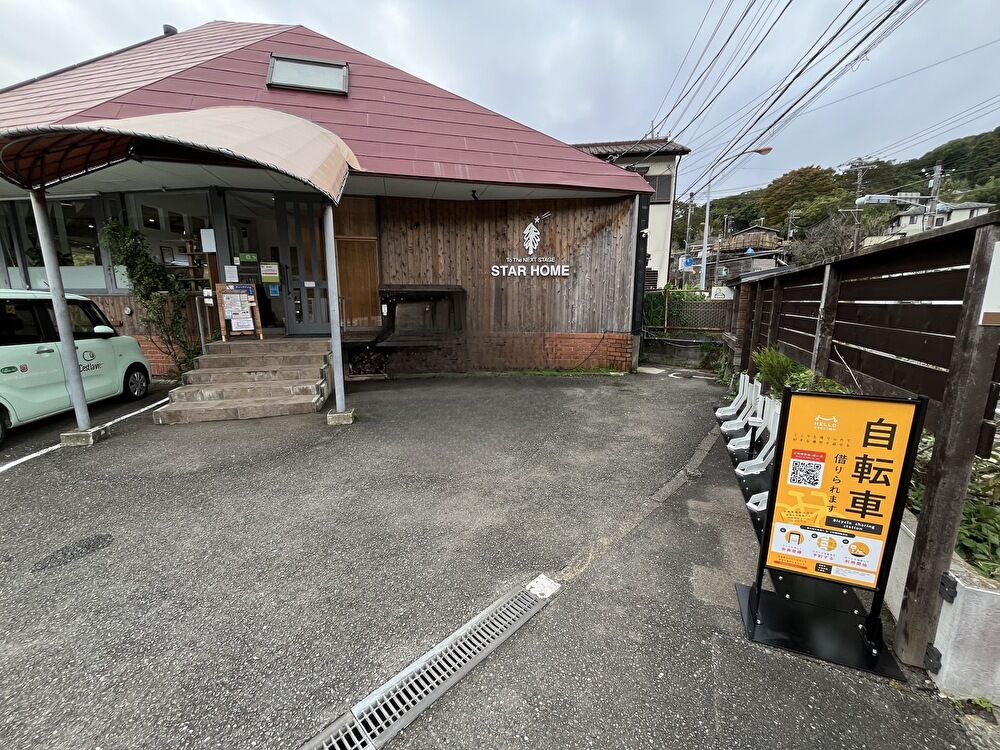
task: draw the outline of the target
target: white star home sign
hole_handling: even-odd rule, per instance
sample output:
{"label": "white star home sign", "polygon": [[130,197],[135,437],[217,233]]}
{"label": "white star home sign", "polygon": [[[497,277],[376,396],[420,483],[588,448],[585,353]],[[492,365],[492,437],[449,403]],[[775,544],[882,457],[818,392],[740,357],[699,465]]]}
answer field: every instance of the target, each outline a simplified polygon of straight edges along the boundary
{"label": "white star home sign", "polygon": [[547,257],[535,256],[541,244],[541,232],[539,226],[541,222],[551,216],[551,212],[545,212],[528,223],[522,233],[522,245],[527,254],[526,258],[506,258],[506,265],[492,265],[491,270],[491,276],[559,276],[566,277],[570,276],[569,265],[553,263],[555,257]]}

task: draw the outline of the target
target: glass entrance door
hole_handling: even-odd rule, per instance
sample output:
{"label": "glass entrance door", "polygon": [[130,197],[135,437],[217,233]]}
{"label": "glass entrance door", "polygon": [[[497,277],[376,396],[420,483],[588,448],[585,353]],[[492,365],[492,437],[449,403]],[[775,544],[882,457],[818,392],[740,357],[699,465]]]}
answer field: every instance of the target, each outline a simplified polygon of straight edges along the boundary
{"label": "glass entrance door", "polygon": [[279,255],[284,277],[283,290],[285,297],[285,323],[288,334],[324,334],[330,332],[329,311],[329,296],[322,231],[322,202],[318,196],[283,194],[275,195],[275,205],[278,229]]}

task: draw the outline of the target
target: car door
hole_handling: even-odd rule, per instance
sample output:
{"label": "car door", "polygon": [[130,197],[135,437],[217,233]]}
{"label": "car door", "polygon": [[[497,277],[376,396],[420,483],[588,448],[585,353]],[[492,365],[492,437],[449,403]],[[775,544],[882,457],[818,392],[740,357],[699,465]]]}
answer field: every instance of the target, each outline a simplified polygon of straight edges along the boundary
{"label": "car door", "polygon": [[[92,310],[93,302],[68,298],[67,303],[70,322],[76,347],[76,352],[85,392],[88,402],[116,394],[120,388],[117,376],[117,362],[114,347],[110,339],[96,335],[93,330],[96,326],[105,324],[100,315]],[[55,329],[56,325],[51,303],[46,303],[51,327]]]}
{"label": "car door", "polygon": [[45,324],[41,303],[31,300],[0,300],[0,395],[11,410],[17,422],[22,423],[70,408],[70,402],[61,359],[56,342]]}

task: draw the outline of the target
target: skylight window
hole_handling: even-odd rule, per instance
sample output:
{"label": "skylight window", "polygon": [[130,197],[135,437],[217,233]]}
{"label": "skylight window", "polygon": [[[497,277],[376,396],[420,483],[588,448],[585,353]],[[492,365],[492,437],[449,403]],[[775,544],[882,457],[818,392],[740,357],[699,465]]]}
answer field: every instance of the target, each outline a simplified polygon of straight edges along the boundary
{"label": "skylight window", "polygon": [[348,90],[348,67],[346,63],[339,63],[311,58],[272,55],[267,82],[268,86],[345,94]]}

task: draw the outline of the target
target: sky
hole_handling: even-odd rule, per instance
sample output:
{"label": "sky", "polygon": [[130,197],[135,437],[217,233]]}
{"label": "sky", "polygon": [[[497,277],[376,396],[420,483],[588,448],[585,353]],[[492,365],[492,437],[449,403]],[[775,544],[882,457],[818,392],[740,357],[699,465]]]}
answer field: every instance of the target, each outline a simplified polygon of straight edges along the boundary
{"label": "sky", "polygon": [[[704,49],[710,28],[721,18],[720,32],[704,59],[706,63],[741,11],[753,2],[748,21],[759,11],[772,19],[786,0],[775,0],[656,0],[642,5],[614,0],[472,2],[453,0],[104,0],[100,2],[0,0],[0,87],[160,34],[165,22],[183,30],[211,20],[301,24],[564,141],[635,140],[648,131],[655,112],[669,113],[698,54]],[[789,169],[811,164],[836,167],[855,157],[884,152],[888,144],[1000,94],[1000,42],[861,95],[803,114],[768,142],[773,152],[739,162],[741,166],[713,183],[713,195],[763,185]],[[818,106],[1000,38],[997,0],[930,0],[866,58],[851,67],[813,106]],[[793,0],[746,67],[702,117],[694,118],[699,102],[679,119],[684,102],[675,108],[662,134],[672,134],[691,121],[678,140],[694,150],[681,165],[679,189],[696,176],[698,161],[713,153],[711,128],[783,77],[844,6],[845,0]],[[1000,122],[1000,110],[890,155],[897,160],[919,156],[942,141],[995,128]],[[888,0],[871,0],[864,13],[886,4]],[[865,0],[848,0],[850,13]]]}

